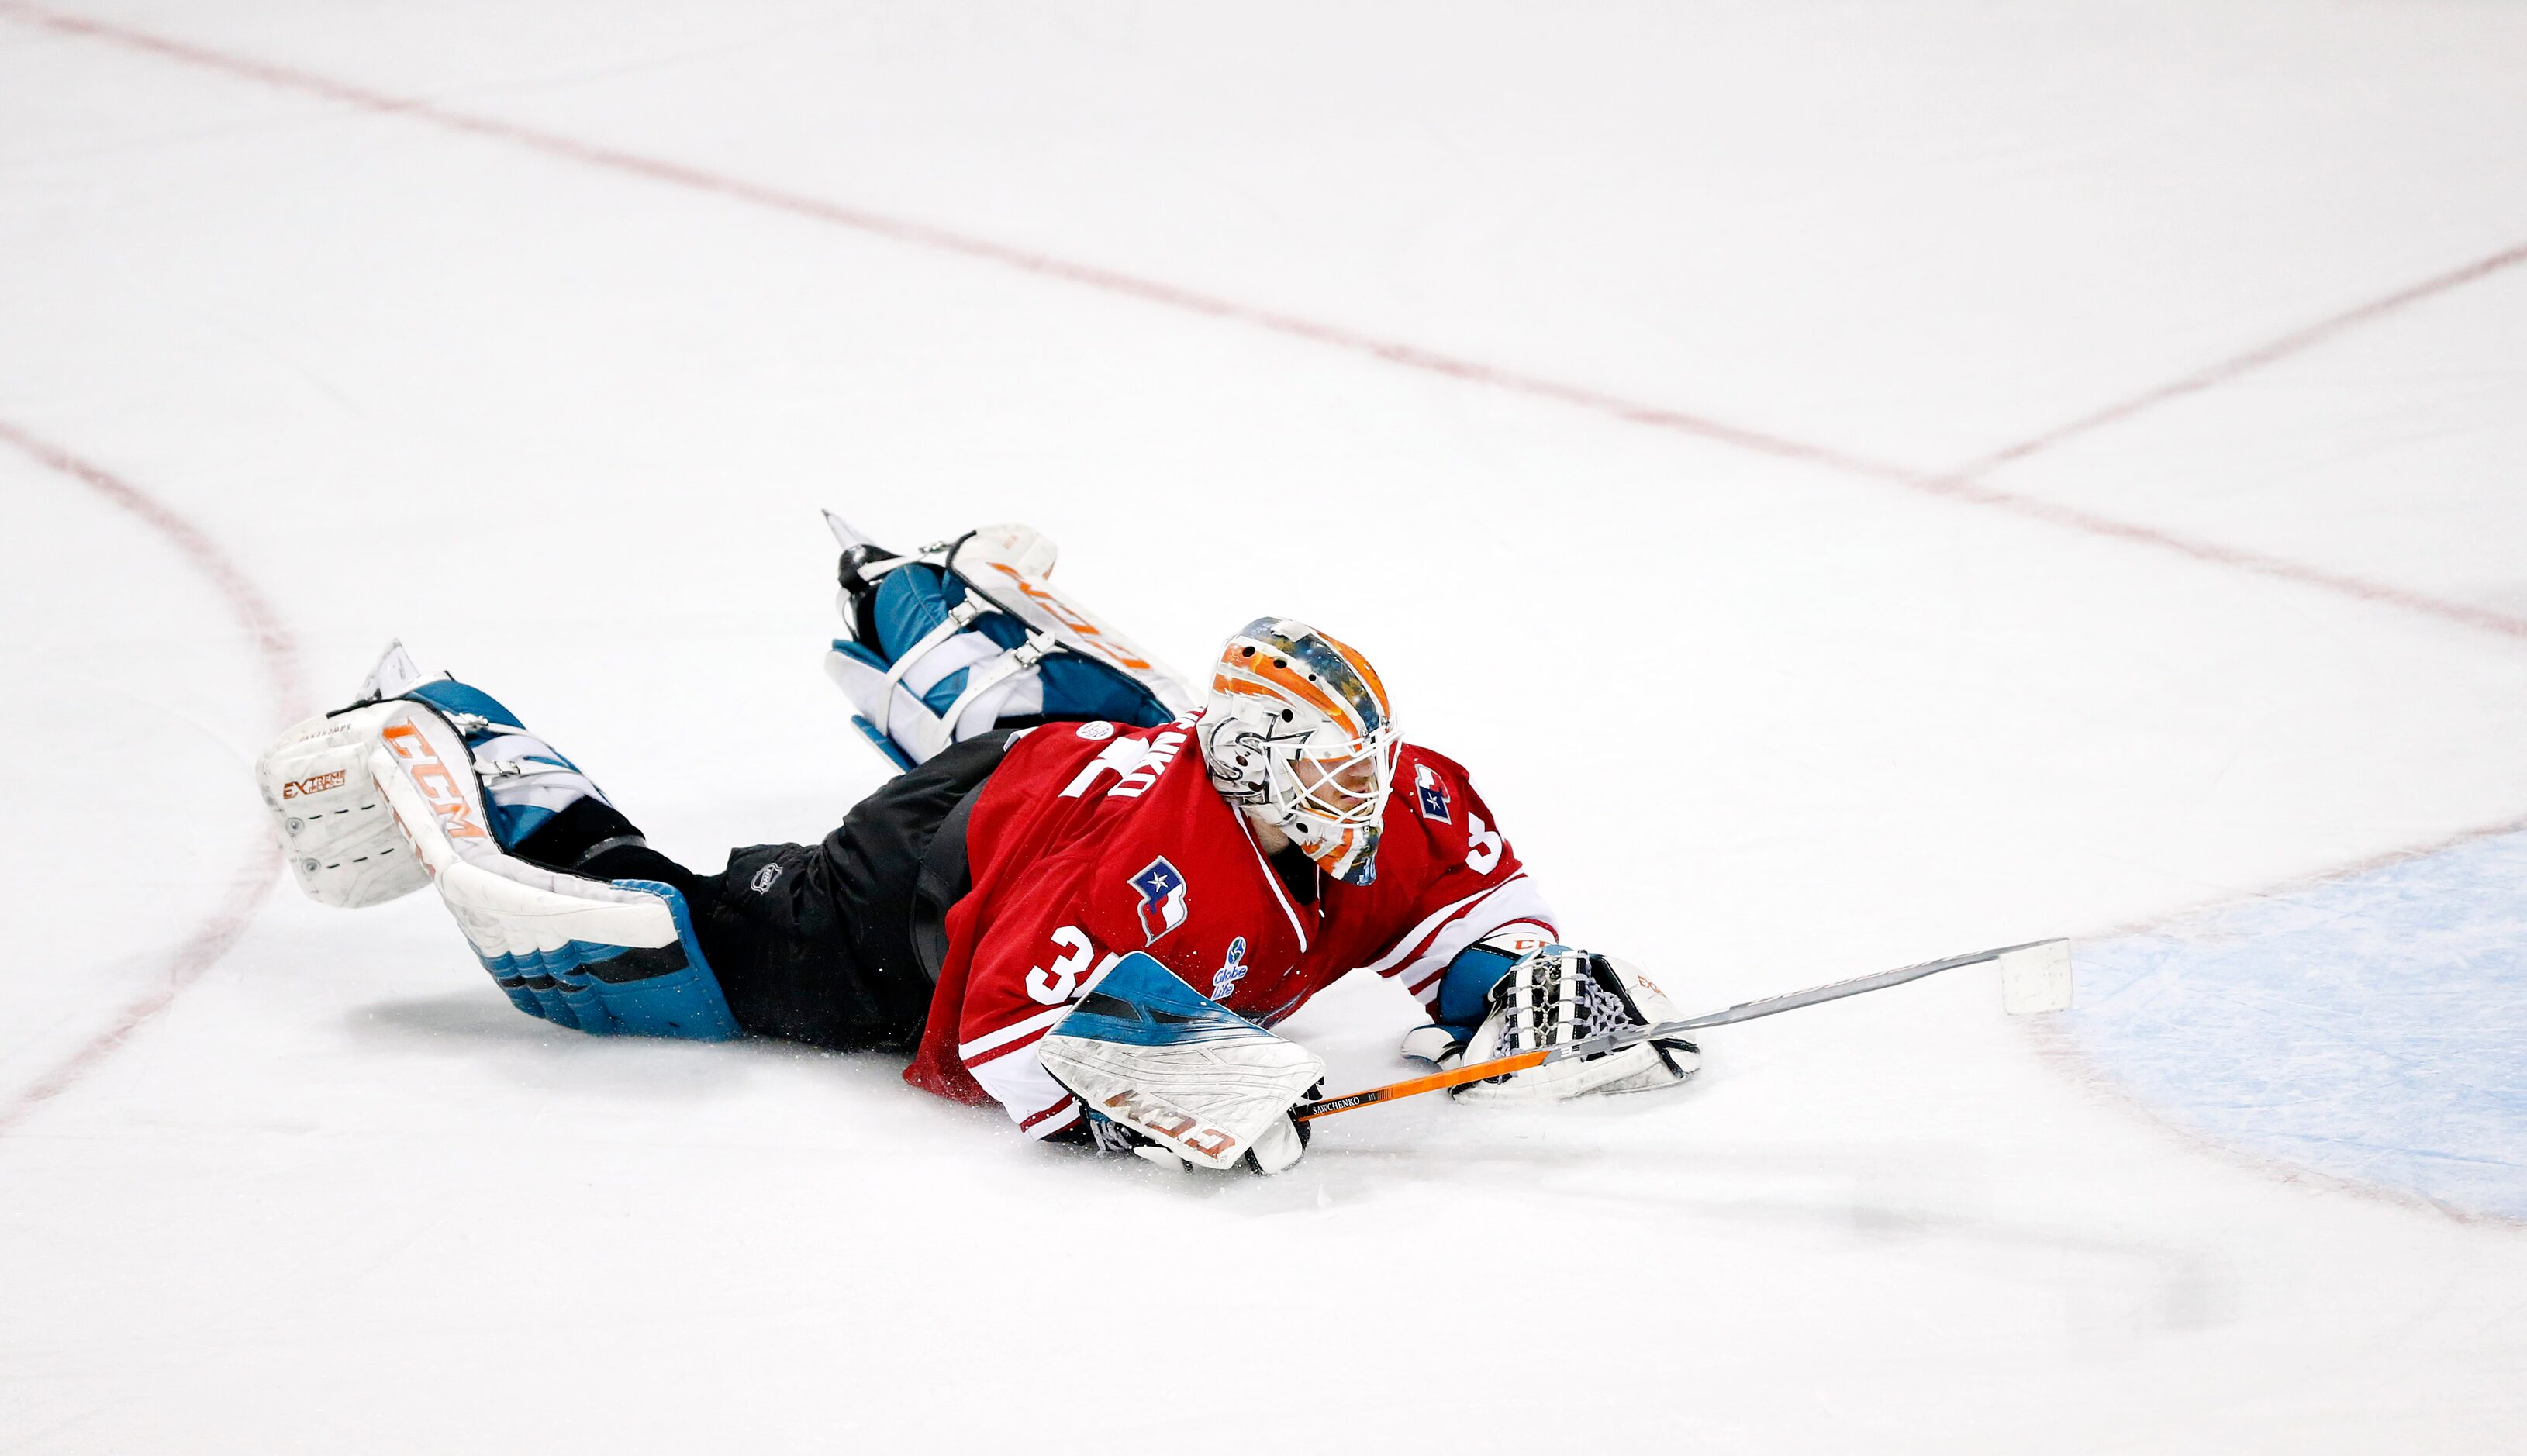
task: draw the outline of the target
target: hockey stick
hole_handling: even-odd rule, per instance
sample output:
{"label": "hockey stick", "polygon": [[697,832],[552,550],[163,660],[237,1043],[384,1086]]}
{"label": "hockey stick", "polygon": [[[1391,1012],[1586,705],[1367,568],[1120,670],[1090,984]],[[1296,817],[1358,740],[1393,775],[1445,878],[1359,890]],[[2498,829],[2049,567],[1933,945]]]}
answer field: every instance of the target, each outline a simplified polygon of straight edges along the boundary
{"label": "hockey stick", "polygon": [[1706,1027],[1741,1022],[1889,987],[1951,969],[1993,962],[2002,962],[2005,1006],[2013,1014],[2067,1009],[2071,1001],[2068,940],[2054,939],[1982,951],[1856,977],[1801,991],[1752,1001],[1698,1016],[1613,1031],[1561,1047],[1532,1051],[1401,1081],[1335,1098],[1301,1104],[1290,1111],[1294,1120],[1303,1120],[1501,1075],[1549,1063],[1585,1058]]}

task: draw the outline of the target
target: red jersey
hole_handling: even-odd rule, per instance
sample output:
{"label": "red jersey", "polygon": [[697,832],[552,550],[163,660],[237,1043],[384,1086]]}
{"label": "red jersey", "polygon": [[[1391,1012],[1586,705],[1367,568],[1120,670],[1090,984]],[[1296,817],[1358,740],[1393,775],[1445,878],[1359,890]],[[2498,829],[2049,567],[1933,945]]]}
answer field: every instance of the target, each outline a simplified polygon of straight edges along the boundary
{"label": "red jersey", "polygon": [[1318,874],[1313,903],[1292,896],[1264,855],[1248,818],[1212,788],[1191,727],[1139,728],[1094,722],[1046,725],[1012,741],[977,802],[966,830],[972,888],[947,914],[948,952],[908,1083],[969,1103],[997,1099],[1025,1131],[1040,1138],[1077,1123],[1083,1111],[1034,1055],[1035,1044],[1107,968],[1128,952],[1147,951],[1188,983],[1256,1022],[1270,1026],[1354,968],[1393,977],[1429,1005],[1448,962],[1470,943],[1513,923],[1555,934],[1552,914],[1458,763],[1415,745],[1401,747],[1369,886],[1352,886]]}

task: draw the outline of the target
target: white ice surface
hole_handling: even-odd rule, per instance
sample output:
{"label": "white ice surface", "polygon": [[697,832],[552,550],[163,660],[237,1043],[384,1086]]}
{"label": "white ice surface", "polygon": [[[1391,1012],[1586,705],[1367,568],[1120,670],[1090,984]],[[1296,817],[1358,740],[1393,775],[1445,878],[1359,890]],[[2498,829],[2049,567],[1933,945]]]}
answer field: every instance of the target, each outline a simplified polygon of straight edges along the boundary
{"label": "white ice surface", "polygon": [[[881,775],[817,668],[832,588],[820,504],[897,542],[1016,517],[1063,543],[1062,581],[1178,664],[1259,610],[1310,618],[1374,652],[1415,736],[1469,762],[1578,937],[1643,960],[1683,1003],[1712,1006],[1944,953],[2128,924],[2527,812],[2527,642],[1477,386],[39,26],[0,4],[0,422],[81,453],[197,522],[279,611],[318,701],[344,695],[389,636],[501,695],[676,853],[819,834]],[[882,1060],[578,1038],[512,1013],[428,899],[335,914],[280,889],[197,984],[0,1135],[0,1450],[499,1451],[1525,1448],[1683,1441],[1744,1451],[2513,1451],[2527,1445],[2527,1235],[2217,1151],[2147,1116],[2098,1064],[2005,1018],[1975,971],[1713,1034],[1701,1082],[1674,1100],[1492,1116],[1430,1099],[1331,1120],[1302,1170],[1277,1181],[1175,1181],[1020,1147],[1002,1119],[909,1092]],[[78,12],[217,50],[1926,470],[1967,459],[2527,237],[2527,10],[2486,3],[1724,4],[1694,7],[962,5],[90,3]],[[246,759],[283,711],[232,606],[160,532],[0,443],[10,929],[0,999],[0,1090],[33,1085],[167,982],[206,925],[267,876]],[[2514,269],[1999,472],[2010,490],[2491,610],[2527,611],[2525,271]],[[1339,990],[1291,1023],[1353,1085],[1388,1078],[1408,1006],[1375,985]]]}

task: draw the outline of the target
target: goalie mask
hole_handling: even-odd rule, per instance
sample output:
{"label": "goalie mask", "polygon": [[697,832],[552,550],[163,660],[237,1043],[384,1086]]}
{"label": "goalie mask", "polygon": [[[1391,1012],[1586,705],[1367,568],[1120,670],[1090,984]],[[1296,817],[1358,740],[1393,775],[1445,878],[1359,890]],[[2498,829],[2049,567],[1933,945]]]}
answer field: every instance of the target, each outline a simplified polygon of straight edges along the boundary
{"label": "goalie mask", "polygon": [[1328,874],[1354,885],[1368,885],[1399,747],[1382,683],[1359,651],[1295,620],[1265,617],[1250,623],[1227,641],[1218,662],[1200,729],[1209,774],[1225,799],[1280,829]]}

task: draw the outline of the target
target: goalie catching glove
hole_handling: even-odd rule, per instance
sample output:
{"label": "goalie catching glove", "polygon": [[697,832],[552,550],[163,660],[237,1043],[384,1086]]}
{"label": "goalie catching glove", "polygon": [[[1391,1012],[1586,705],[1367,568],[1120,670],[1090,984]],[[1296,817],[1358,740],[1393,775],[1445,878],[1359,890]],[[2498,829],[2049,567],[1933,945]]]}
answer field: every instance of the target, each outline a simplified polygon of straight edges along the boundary
{"label": "goalie catching glove", "polygon": [[[1607,1032],[1677,1019],[1681,1014],[1661,989],[1630,962],[1552,943],[1531,931],[1501,932],[1466,949],[1448,965],[1435,1001],[1436,1021],[1406,1035],[1403,1053],[1447,1069],[1525,1052],[1568,1046]],[[1477,1103],[1549,1102],[1589,1095],[1648,1091],[1682,1084],[1699,1069],[1699,1048],[1682,1038],[1672,1036],[1573,1060],[1554,1062],[1455,1088],[1455,1098]]]}
{"label": "goalie catching glove", "polygon": [[1298,1163],[1307,1145],[1307,1127],[1288,1116],[1292,1108],[1320,1089],[1325,1066],[1313,1053],[1257,1025],[1191,988],[1151,956],[1137,952],[1123,957],[1040,1042],[1037,1054],[1047,1071],[1073,1093],[1087,1112],[1088,1137],[1101,1151],[1132,1153],[1168,1166],[1279,1172]]}

